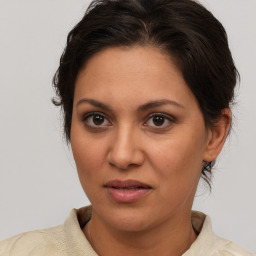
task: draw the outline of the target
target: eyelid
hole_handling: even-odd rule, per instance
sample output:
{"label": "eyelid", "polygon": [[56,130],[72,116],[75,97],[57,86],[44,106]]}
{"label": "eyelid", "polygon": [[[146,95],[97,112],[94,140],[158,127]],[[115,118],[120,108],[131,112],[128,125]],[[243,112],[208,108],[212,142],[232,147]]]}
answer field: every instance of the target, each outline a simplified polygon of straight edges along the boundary
{"label": "eyelid", "polygon": [[87,118],[94,115],[100,115],[106,117],[106,115],[101,112],[97,111],[91,111],[93,112],[89,112],[87,113],[82,115],[82,121],[83,121]]}
{"label": "eyelid", "polygon": [[154,112],[156,113],[152,113],[148,115],[145,122],[144,123],[145,126],[150,126],[145,124],[152,118],[156,116],[160,116],[164,118],[169,121],[169,125],[162,127],[164,126],[154,126],[154,128],[158,129],[162,129],[166,128],[177,121],[176,118],[175,118],[172,116],[171,115],[160,112]]}
{"label": "eyelid", "polygon": [[[94,128],[103,128],[107,126],[111,126],[112,124],[112,122],[108,119],[110,119],[107,115],[101,112],[97,111],[92,111],[94,112],[89,112],[83,115],[82,117],[82,121],[87,127]],[[105,118],[110,124],[111,125],[105,125],[99,126],[101,125],[97,126],[97,125],[94,126],[87,123],[86,124],[86,120],[88,120],[88,118],[93,116],[95,115],[99,115]]]}
{"label": "eyelid", "polygon": [[148,119],[149,118],[156,116],[160,116],[164,117],[169,120],[174,122],[176,119],[172,116],[169,114],[168,114],[161,112],[153,112],[155,113],[151,113],[148,115]]}
{"label": "eyelid", "polygon": [[[83,115],[82,114],[81,120],[84,124],[87,127],[93,129],[102,129],[112,125],[111,118],[107,115],[106,114],[99,111],[91,111],[93,112],[89,112]],[[145,127],[146,126],[153,128],[159,129],[164,129],[168,128],[171,124],[176,123],[177,119],[169,114],[168,114],[161,112],[153,112],[155,113],[151,113],[146,117],[146,121],[142,123]],[[87,122],[86,121],[91,117],[95,115],[99,115],[103,117],[107,120],[108,124],[100,125],[91,125]],[[155,126],[147,124],[151,118],[156,117],[156,116],[160,116],[167,120],[169,124],[163,126],[159,126],[155,125]]]}

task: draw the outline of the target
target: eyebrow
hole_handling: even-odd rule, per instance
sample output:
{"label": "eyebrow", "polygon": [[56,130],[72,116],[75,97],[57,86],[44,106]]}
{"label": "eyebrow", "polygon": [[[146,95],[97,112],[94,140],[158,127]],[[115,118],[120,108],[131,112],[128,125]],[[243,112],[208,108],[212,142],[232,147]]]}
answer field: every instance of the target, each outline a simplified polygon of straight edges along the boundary
{"label": "eyebrow", "polygon": [[88,103],[96,107],[98,107],[102,109],[110,111],[112,110],[111,107],[103,103],[92,99],[84,98],[80,100],[79,100],[76,105],[77,106],[83,103]]}
{"label": "eyebrow", "polygon": [[144,104],[139,107],[139,111],[145,111],[149,109],[165,105],[171,105],[181,108],[185,108],[184,106],[174,101],[165,99],[163,99],[161,100],[151,101],[145,104]]}
{"label": "eyebrow", "polygon": [[[184,106],[174,101],[165,99],[163,99],[161,100],[151,101],[147,103],[140,106],[139,106],[138,110],[141,112],[143,112],[149,110],[149,109],[165,105],[172,105],[181,108],[185,108]],[[84,98],[80,100],[79,100],[76,105],[77,106],[83,103],[88,103],[96,107],[98,107],[105,110],[112,111],[112,108],[109,106],[103,103],[93,99]]]}

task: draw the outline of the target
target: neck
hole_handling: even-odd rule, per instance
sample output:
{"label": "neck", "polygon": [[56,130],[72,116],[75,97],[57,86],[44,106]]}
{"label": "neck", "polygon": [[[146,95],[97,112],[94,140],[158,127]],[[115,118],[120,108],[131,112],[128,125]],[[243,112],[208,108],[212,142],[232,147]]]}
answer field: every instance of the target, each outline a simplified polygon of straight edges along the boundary
{"label": "neck", "polygon": [[189,212],[186,216],[181,216],[175,217],[149,230],[137,231],[136,232],[117,230],[111,227],[107,224],[101,221],[99,217],[95,214],[93,214],[91,219],[84,229],[84,233],[91,245],[98,254],[102,256],[120,256],[118,255],[131,256],[137,255],[144,256],[159,255],[163,256],[167,255],[180,256],[187,250],[196,239],[196,235],[191,224],[191,215]]}

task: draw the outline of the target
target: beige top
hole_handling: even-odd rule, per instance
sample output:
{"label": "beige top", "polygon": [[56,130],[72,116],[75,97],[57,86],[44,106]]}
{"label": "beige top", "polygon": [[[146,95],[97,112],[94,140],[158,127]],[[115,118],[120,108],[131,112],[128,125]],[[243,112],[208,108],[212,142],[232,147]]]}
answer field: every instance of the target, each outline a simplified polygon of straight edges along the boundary
{"label": "beige top", "polygon": [[[63,225],[43,230],[27,232],[13,237],[0,242],[0,256],[97,256],[97,255],[84,235],[81,229],[89,220],[91,216],[91,206],[87,207],[84,207],[78,210],[73,209]],[[229,241],[216,236],[212,230],[210,218],[202,213],[198,212],[192,212],[192,225],[199,234],[196,240],[189,249],[182,256],[251,256],[253,255],[245,251],[235,244]]]}

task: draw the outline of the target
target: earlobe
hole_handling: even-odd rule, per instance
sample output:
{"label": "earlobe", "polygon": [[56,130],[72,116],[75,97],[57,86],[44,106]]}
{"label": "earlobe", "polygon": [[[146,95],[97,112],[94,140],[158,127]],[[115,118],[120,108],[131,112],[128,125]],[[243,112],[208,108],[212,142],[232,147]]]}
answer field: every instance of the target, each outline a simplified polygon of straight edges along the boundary
{"label": "earlobe", "polygon": [[204,161],[209,162],[214,161],[222,150],[224,144],[229,131],[232,118],[231,112],[229,108],[222,109],[221,116],[218,122],[211,127],[208,136],[208,140],[206,149],[204,155]]}

